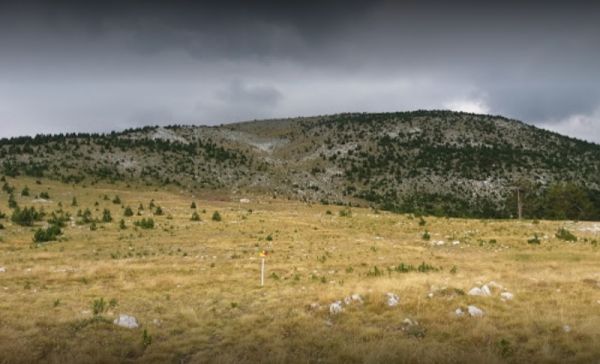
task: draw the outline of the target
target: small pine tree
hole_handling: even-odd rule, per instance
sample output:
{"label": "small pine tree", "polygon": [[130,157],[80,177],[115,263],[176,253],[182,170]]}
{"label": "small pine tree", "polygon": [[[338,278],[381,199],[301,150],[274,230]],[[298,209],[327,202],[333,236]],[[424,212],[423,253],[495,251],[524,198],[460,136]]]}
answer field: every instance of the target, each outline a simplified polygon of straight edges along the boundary
{"label": "small pine tree", "polygon": [[191,217],[191,221],[201,221],[200,216],[197,212],[193,212]]}
{"label": "small pine tree", "polygon": [[155,211],[155,215],[158,216],[162,216],[164,213],[161,207],[159,206],[158,206]]}
{"label": "small pine tree", "polygon": [[196,209],[197,207],[195,202],[192,202],[191,205],[191,209]]}
{"label": "small pine tree", "polygon": [[30,191],[28,187],[26,185],[21,192],[21,196],[30,196]]}
{"label": "small pine tree", "polygon": [[122,230],[126,229],[127,227],[125,223],[124,219],[121,219],[119,223],[119,228]]}
{"label": "small pine tree", "polygon": [[73,197],[72,200],[71,206],[76,207],[74,206],[78,206],[78,203],[76,197]]}
{"label": "small pine tree", "polygon": [[9,208],[14,209],[18,208],[18,205],[15,199],[13,194],[11,194],[9,195],[8,204]]}
{"label": "small pine tree", "polygon": [[117,194],[112,201],[115,204],[121,204],[121,200],[119,196]]}
{"label": "small pine tree", "polygon": [[124,211],[124,215],[125,217],[129,217],[133,216],[134,213],[133,212],[131,208],[132,207],[127,206]]}
{"label": "small pine tree", "polygon": [[103,214],[102,221],[105,223],[107,223],[112,221],[112,218],[110,210],[106,209],[103,210]]}
{"label": "small pine tree", "polygon": [[215,221],[221,221],[222,219],[222,218],[219,212],[217,211],[215,211],[212,216],[212,220]]}

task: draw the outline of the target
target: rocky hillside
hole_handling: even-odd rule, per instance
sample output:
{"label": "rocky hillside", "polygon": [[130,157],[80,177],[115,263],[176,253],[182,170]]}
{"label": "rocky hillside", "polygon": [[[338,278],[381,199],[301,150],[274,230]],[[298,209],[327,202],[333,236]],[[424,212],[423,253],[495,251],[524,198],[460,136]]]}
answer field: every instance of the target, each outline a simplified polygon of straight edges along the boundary
{"label": "rocky hillside", "polygon": [[[177,185],[188,190],[207,189],[222,190],[239,195],[256,192],[317,202],[367,205],[392,210],[459,216],[508,217],[515,212],[515,187],[522,189],[525,216],[544,217],[596,218],[600,211],[600,146],[563,136],[503,117],[441,111],[418,111],[398,113],[357,113],[277,120],[266,120],[223,125],[214,127],[190,126],[148,127],[103,135],[93,134],[45,135],[0,140],[0,172],[7,176],[26,175],[57,179],[71,183],[94,183],[98,181],[123,181],[153,185]],[[577,199],[574,206],[561,207],[562,211],[551,211],[556,200]]]}

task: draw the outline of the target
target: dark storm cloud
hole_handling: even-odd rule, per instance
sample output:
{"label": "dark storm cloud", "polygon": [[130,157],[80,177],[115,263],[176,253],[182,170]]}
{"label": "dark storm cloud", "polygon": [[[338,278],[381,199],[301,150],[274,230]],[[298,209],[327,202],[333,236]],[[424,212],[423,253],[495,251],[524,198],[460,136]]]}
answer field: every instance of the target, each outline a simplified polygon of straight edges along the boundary
{"label": "dark storm cloud", "polygon": [[447,108],[506,115],[600,142],[600,74],[596,61],[600,56],[600,6],[586,2],[546,2],[350,1],[222,1],[104,1],[100,2],[34,1],[0,2],[0,135],[71,130],[108,130],[152,123],[195,122],[212,124],[245,119],[352,111],[386,111],[425,108]]}

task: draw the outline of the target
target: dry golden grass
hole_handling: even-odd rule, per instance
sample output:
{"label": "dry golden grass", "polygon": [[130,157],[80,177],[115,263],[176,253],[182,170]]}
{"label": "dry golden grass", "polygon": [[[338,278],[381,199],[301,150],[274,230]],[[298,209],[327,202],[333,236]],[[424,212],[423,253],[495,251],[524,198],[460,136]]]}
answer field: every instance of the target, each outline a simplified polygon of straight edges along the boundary
{"label": "dry golden grass", "polygon": [[[44,206],[46,213],[58,208],[58,203],[73,214],[88,206],[99,219],[104,208],[110,209],[115,220],[91,232],[88,225],[66,227],[63,240],[38,246],[32,243],[33,229],[12,224],[9,218],[0,221],[7,228],[0,231],[0,264],[7,271],[0,274],[0,363],[214,362],[218,363],[291,362],[367,362],[432,363],[463,362],[588,362],[600,360],[600,254],[591,241],[600,239],[597,232],[581,230],[594,223],[475,220],[428,218],[424,227],[413,217],[353,208],[351,217],[339,217],[341,207],[304,204],[251,195],[249,204],[208,199],[209,195],[193,197],[187,193],[110,186],[76,187],[44,180],[40,186],[30,179],[8,179],[18,193],[27,184],[33,197],[17,197],[20,206]],[[497,288],[491,297],[476,297],[459,294],[493,279],[516,295],[513,301],[501,302]],[[143,202],[145,215],[126,218],[127,230],[118,229],[123,207],[102,199],[105,194],[112,198],[119,194],[123,204],[136,209]],[[153,198],[166,214],[153,217],[158,224],[154,230],[136,229],[132,222],[151,215],[147,205]],[[328,304],[357,292],[364,298],[364,304],[351,304],[339,315],[329,315]],[[439,271],[400,273],[387,271],[402,262],[416,266],[425,261]],[[134,315],[142,325],[137,329],[124,329],[111,323],[119,313]],[[472,303],[485,311],[484,318],[455,317],[454,310]],[[268,249],[266,287],[259,287],[260,250]],[[555,239],[557,228],[565,226],[580,238],[575,244]],[[118,303],[97,317],[92,313],[92,303],[99,298]],[[384,294],[392,291],[401,298],[398,307],[387,307]],[[202,222],[191,222],[191,202],[196,201]],[[38,202],[33,196],[48,190],[51,202]],[[543,237],[540,246],[526,243],[536,233]],[[6,193],[2,193],[0,211],[8,212]],[[418,327],[406,328],[405,318],[418,321]],[[222,222],[211,221],[213,211],[221,212]],[[367,276],[377,265],[383,276]],[[421,239],[425,229],[431,234],[431,242]],[[143,330],[153,339],[143,346]],[[80,206],[70,207],[74,195]],[[431,243],[440,239],[446,244],[438,246]],[[320,309],[309,308],[312,303],[320,304]]]}

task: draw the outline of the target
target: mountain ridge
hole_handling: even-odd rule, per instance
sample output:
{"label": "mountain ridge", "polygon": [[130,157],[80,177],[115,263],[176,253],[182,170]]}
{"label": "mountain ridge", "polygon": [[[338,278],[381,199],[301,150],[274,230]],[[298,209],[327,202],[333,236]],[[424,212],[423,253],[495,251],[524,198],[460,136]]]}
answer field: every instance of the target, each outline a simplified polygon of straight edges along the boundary
{"label": "mountain ridge", "polygon": [[380,113],[349,113],[280,119],[257,120],[212,126],[177,125],[144,127],[102,134],[62,134],[0,139],[0,172],[8,176],[25,175],[51,178],[71,183],[93,183],[101,180],[139,182],[151,185],[175,185],[191,191],[200,189],[223,190],[240,194],[257,192],[315,202],[370,206],[395,211],[470,217],[509,217],[515,214],[515,188],[523,191],[526,216],[558,218],[563,211],[548,212],[550,201],[566,194],[579,196],[578,204],[591,205],[584,213],[564,215],[570,218],[588,219],[600,217],[600,145],[565,136],[505,117],[438,110],[419,110],[410,112]]}

